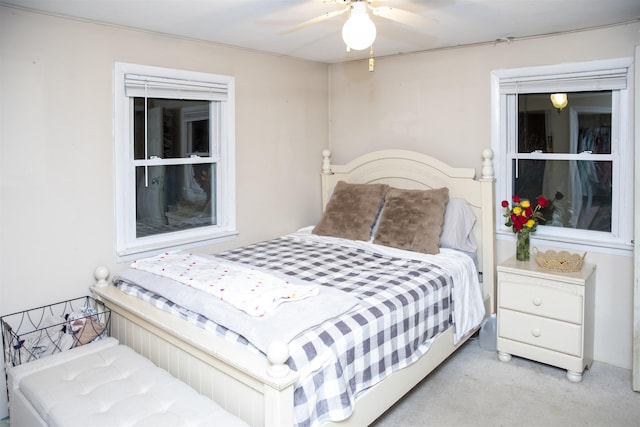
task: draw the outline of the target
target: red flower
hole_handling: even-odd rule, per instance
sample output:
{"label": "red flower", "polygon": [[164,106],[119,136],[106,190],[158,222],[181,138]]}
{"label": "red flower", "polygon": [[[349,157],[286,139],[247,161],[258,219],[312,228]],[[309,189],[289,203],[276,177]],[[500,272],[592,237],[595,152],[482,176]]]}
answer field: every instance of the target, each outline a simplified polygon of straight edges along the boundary
{"label": "red flower", "polygon": [[501,203],[503,208],[507,208],[509,205],[508,201],[504,200],[503,199],[502,203]]}
{"label": "red flower", "polygon": [[517,215],[513,214],[511,216],[511,221],[515,230],[520,231],[524,226],[527,221],[527,218],[521,215]]}
{"label": "red flower", "polygon": [[545,198],[541,196],[539,196],[537,201],[538,205],[543,208],[547,206],[548,204],[548,200]]}
{"label": "red flower", "polygon": [[520,203],[520,197],[516,195],[514,195],[512,199],[513,201],[513,203]]}

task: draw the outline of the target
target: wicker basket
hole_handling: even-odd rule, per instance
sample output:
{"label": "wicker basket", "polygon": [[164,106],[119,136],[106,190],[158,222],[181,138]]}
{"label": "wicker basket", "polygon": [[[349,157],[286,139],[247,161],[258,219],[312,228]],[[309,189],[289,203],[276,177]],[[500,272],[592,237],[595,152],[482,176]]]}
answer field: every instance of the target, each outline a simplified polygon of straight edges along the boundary
{"label": "wicker basket", "polygon": [[535,246],[533,250],[537,264],[544,269],[556,272],[576,272],[581,270],[586,254],[586,252],[582,255],[570,253],[566,251],[557,252],[553,250],[549,250],[544,252],[539,251]]}

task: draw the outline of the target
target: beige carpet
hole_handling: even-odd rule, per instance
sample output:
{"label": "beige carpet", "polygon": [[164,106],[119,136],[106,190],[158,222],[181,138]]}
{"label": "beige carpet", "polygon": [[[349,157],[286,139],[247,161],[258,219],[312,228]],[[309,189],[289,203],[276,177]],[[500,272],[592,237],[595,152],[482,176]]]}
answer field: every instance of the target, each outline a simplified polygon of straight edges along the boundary
{"label": "beige carpet", "polygon": [[631,371],[596,361],[589,371],[585,371],[582,383],[571,383],[566,378],[566,371],[561,369],[515,357],[509,362],[499,362],[495,353],[482,349],[476,339],[472,339],[463,347],[371,426],[377,427],[450,426],[601,426],[605,427],[630,426],[640,426],[640,394],[631,390]]}

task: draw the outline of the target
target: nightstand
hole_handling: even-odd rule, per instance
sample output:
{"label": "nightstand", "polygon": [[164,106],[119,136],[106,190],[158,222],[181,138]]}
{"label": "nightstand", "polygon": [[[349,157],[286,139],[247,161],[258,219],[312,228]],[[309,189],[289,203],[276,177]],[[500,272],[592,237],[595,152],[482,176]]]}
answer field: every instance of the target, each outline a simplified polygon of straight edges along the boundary
{"label": "nightstand", "polygon": [[514,355],[566,369],[568,379],[573,382],[581,382],[583,371],[591,365],[593,358],[593,342],[595,290],[595,265],[585,263],[581,271],[573,273],[556,273],[543,269],[532,259],[528,262],[517,261],[514,256],[497,267],[498,282],[497,313],[497,346],[498,356],[501,361],[508,362]]}

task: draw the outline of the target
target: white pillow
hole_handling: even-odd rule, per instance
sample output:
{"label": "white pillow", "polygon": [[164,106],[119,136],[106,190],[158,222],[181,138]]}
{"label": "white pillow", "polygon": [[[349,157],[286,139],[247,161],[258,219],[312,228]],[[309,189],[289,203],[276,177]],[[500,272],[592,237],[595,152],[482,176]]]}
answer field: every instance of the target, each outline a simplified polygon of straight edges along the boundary
{"label": "white pillow", "polygon": [[478,248],[472,230],[476,220],[475,214],[465,200],[460,198],[450,198],[446,207],[443,228],[440,238],[440,246],[444,248],[450,248],[468,252],[476,252]]}

